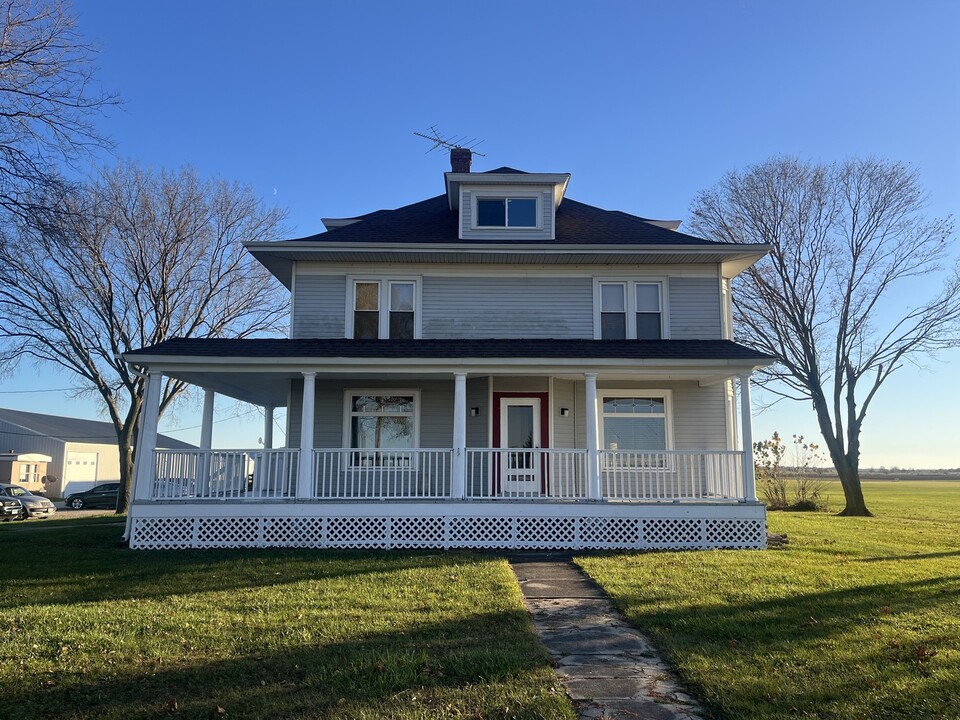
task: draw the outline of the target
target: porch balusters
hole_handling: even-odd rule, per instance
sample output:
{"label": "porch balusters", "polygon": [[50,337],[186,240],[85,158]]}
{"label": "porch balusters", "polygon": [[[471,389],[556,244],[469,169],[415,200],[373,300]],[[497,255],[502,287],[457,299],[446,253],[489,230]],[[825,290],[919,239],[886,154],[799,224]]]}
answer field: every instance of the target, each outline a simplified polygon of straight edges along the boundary
{"label": "porch balusters", "polygon": [[301,428],[299,463],[297,478],[297,498],[304,499],[313,497],[315,493],[313,466],[314,454],[313,450],[315,411],[315,382],[316,372],[303,372],[304,381],[303,386]]}
{"label": "porch balusters", "polygon": [[451,498],[456,499],[461,499],[465,497],[467,460],[466,445],[466,373],[459,372],[454,374],[455,382],[453,430],[453,450],[451,474]]}

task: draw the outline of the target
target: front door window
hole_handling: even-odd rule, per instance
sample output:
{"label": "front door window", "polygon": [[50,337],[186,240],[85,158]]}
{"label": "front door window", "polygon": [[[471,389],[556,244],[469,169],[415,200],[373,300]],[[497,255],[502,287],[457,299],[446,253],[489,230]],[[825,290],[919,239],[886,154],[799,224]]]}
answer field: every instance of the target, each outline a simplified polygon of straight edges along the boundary
{"label": "front door window", "polygon": [[505,449],[501,454],[501,490],[506,493],[531,494],[539,493],[541,486],[541,465],[539,454],[535,450],[540,447],[540,398],[501,398],[501,447]]}

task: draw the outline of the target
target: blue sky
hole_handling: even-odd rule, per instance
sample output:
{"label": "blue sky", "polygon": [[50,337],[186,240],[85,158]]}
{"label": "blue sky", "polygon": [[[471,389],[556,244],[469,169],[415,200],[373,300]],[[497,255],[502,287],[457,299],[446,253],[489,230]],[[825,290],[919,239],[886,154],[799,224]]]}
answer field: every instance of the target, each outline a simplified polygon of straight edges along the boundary
{"label": "blue sky", "polygon": [[[435,124],[444,132],[484,139],[475,170],[507,165],[529,170],[571,172],[570,198],[650,217],[685,219],[696,192],[712,185],[726,172],[780,153],[827,161],[870,154],[914,163],[923,175],[932,216],[957,213],[960,184],[960,2],[496,2],[123,2],[76,0],[81,33],[100,48],[100,80],[126,102],[102,123],[117,144],[116,155],[156,166],[194,165],[202,173],[248,182],[269,202],[288,208],[292,236],[318,232],[321,216],[347,216],[439,195],[447,159],[411,133]],[[890,380],[866,421],[863,455],[865,465],[960,466],[954,409],[960,406],[957,351]],[[49,369],[25,368],[0,382],[0,405],[95,418],[94,402],[70,399],[63,393],[17,392],[68,387],[71,381]],[[756,417],[755,434],[817,434],[808,405],[780,405]],[[223,402],[214,436],[217,446],[254,446],[262,431],[254,413],[232,420],[236,407]],[[199,425],[196,408],[186,407],[163,423],[168,429]],[[905,305],[916,288],[908,288],[891,303]],[[177,432],[178,437],[196,442],[198,430]]]}

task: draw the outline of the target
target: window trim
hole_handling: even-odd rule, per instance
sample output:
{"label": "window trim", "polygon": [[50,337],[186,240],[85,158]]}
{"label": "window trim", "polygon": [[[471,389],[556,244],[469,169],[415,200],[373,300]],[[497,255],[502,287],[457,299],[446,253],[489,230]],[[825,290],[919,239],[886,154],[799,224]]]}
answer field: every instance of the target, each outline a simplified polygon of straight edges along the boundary
{"label": "window trim", "polygon": [[[374,396],[390,395],[403,396],[408,395],[413,397],[414,407],[411,415],[413,419],[413,442],[410,451],[420,450],[421,411],[421,393],[420,389],[384,387],[378,388],[354,388],[344,389],[342,423],[342,448],[346,456],[343,463],[344,468],[351,471],[358,471],[382,466],[360,466],[352,464],[353,450],[351,446],[351,436],[352,400],[353,396],[370,395]],[[417,469],[419,453],[413,452],[411,462],[410,469]],[[405,449],[393,449],[399,453]]]}
{"label": "window trim", "polygon": [[[603,411],[605,398],[626,396],[662,398],[664,404],[665,440],[665,449],[661,452],[670,452],[674,450],[674,436],[672,398],[672,390],[651,388],[628,388],[613,389],[601,388],[597,392],[598,441],[602,452],[607,450],[604,434],[604,419],[608,414]],[[645,417],[640,414],[635,417]]]}
{"label": "window trim", "polygon": [[389,339],[390,315],[390,299],[389,295],[391,283],[414,283],[414,331],[413,338],[419,340],[422,336],[422,276],[388,275],[346,275],[347,288],[346,290],[345,327],[344,335],[346,339],[354,339],[354,316],[356,301],[356,287],[358,283],[379,283],[378,334],[379,339]]}
{"label": "window trim", "polygon": [[[523,232],[540,231],[544,230],[543,219],[543,200],[541,192],[529,190],[494,190],[484,191],[474,190],[471,194],[471,230],[503,232]],[[487,226],[478,224],[478,210],[479,200],[502,200],[506,201],[511,199],[528,199],[536,201],[536,224],[532,226],[509,226],[509,216],[505,207],[505,226]]]}
{"label": "window trim", "polygon": [[619,284],[625,286],[626,314],[626,339],[637,339],[636,317],[637,315],[636,286],[647,284],[657,285],[659,290],[661,325],[661,339],[670,339],[669,305],[667,301],[669,294],[669,285],[668,278],[664,276],[621,277],[593,277],[593,319],[594,339],[602,339],[602,332],[601,315],[602,311],[601,296],[601,286],[607,284]]}

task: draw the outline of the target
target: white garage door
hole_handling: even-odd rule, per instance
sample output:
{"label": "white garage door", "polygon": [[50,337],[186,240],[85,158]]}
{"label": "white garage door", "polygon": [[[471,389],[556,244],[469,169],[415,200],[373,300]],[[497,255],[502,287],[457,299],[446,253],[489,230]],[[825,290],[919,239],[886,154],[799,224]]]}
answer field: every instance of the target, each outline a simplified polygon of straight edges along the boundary
{"label": "white garage door", "polygon": [[98,476],[98,452],[67,452],[63,490],[64,495],[90,489],[95,486]]}

